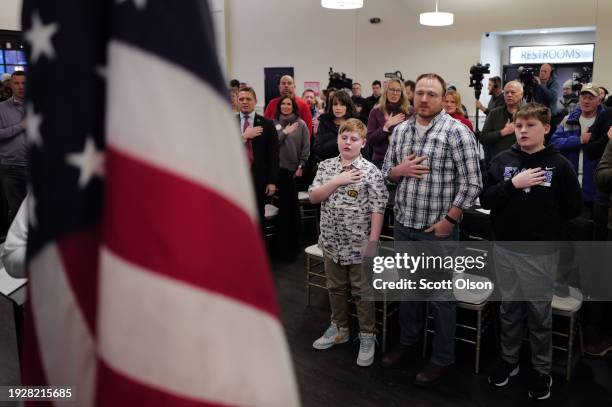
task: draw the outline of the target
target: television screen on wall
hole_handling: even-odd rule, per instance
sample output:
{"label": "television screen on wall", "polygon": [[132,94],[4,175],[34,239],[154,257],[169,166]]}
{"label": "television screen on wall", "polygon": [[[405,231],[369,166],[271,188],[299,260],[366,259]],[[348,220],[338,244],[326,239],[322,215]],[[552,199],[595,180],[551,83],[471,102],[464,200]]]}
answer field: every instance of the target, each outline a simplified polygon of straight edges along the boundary
{"label": "television screen on wall", "polygon": [[25,53],[24,51],[14,50],[4,50],[4,63],[12,65],[26,65],[27,63]]}

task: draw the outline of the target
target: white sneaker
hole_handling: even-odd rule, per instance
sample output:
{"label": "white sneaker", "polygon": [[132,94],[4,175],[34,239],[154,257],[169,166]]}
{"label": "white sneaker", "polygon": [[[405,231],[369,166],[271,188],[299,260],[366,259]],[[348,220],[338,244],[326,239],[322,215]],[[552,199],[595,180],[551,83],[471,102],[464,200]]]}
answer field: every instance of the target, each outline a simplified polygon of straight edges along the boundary
{"label": "white sneaker", "polygon": [[369,366],[373,363],[374,359],[375,351],[375,345],[376,337],[374,333],[359,333],[360,347],[358,356],[357,361],[357,365],[365,367]]}
{"label": "white sneaker", "polygon": [[332,323],[321,337],[314,341],[313,346],[316,349],[321,350],[330,348],[336,344],[340,344],[345,343],[349,341],[349,331],[348,327],[343,328],[339,328],[336,324]]}

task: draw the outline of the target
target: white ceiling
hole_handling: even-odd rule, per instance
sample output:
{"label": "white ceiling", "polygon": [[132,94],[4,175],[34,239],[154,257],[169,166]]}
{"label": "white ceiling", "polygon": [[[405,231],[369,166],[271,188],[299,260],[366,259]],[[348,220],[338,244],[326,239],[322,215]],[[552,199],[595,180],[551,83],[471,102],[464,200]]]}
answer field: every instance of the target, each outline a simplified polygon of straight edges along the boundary
{"label": "white ceiling", "polygon": [[596,32],[596,26],[586,26],[584,27],[567,27],[547,28],[516,30],[493,32],[493,34],[504,36],[516,35],[539,34],[551,34],[568,33],[591,32]]}

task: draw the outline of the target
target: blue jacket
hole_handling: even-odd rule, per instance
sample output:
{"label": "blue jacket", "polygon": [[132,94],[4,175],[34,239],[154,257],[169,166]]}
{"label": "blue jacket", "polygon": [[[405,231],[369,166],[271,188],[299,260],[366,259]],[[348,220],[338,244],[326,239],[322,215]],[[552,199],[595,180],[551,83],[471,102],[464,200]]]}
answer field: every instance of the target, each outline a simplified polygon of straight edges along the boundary
{"label": "blue jacket", "polygon": [[[578,106],[572,113],[565,117],[555,132],[550,141],[573,165],[577,174],[578,172],[579,156],[583,146],[580,139],[581,133],[589,129],[581,129],[579,119],[582,113],[581,109]],[[584,202],[593,202],[596,191],[593,179],[595,170],[600,159],[594,160],[589,159],[586,154],[583,154],[582,194]],[[603,106],[598,106],[597,114],[604,110]]]}

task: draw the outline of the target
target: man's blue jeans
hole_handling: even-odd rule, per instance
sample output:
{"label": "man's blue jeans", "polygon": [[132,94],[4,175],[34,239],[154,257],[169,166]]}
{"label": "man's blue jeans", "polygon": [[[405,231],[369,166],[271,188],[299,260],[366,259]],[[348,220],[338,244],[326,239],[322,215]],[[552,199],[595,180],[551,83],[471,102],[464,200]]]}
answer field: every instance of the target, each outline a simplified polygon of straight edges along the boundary
{"label": "man's blue jeans", "polygon": [[[456,301],[430,301],[434,323],[435,334],[433,340],[432,353],[430,361],[439,366],[447,366],[454,363],[456,320]],[[418,342],[423,336],[425,311],[424,302],[410,301],[403,301],[400,305],[399,315],[400,333],[400,343],[404,345],[412,345]],[[458,225],[455,227],[452,234],[445,238],[438,238],[432,233],[427,233],[423,231],[406,227],[396,222],[394,229],[394,237],[396,242],[405,241],[459,241],[459,235]]]}

